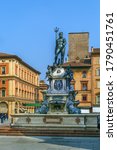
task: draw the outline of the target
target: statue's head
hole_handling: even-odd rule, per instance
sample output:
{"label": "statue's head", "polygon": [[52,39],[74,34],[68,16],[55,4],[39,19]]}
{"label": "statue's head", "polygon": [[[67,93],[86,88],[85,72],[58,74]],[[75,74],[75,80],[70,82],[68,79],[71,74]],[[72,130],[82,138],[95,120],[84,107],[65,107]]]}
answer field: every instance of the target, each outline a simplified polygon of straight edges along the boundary
{"label": "statue's head", "polygon": [[63,32],[59,32],[59,37],[62,38],[63,36]]}

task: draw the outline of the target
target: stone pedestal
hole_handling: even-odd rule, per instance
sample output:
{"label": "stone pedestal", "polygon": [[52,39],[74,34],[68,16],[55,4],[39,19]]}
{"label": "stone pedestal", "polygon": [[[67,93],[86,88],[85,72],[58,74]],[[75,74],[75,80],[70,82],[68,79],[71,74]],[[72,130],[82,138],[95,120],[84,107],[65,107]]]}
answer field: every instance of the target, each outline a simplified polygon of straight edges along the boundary
{"label": "stone pedestal", "polygon": [[[71,85],[71,80],[73,79],[73,75],[71,70],[68,67],[66,70],[60,66],[50,66],[52,67],[48,67],[48,72],[46,73],[48,76],[49,85],[49,89],[43,93],[44,95],[44,101],[40,110],[38,111],[42,114],[46,113],[49,114],[63,114],[74,113],[78,113],[81,111],[78,111],[76,107],[74,102],[73,102],[75,99],[75,92]],[[78,106],[78,103],[77,104]]]}
{"label": "stone pedestal", "polygon": [[23,115],[19,114],[20,115],[16,114],[18,115],[11,115],[12,119],[11,127],[12,126],[14,128],[18,128],[16,127],[23,128],[44,128],[49,130],[50,129],[64,130],[68,129],[71,130],[75,129],[80,130],[85,130],[89,129],[93,130],[97,130],[97,116],[99,116],[99,114],[44,114],[27,114]]}

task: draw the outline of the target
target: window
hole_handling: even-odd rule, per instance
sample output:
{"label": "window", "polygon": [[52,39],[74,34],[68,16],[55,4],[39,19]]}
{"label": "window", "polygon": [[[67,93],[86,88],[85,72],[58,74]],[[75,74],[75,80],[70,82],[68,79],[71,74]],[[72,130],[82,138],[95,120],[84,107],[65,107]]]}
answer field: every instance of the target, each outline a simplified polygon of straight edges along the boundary
{"label": "window", "polygon": [[5,84],[5,80],[2,80],[2,84]]}
{"label": "window", "polygon": [[34,85],[35,83],[35,76],[34,78]]}
{"label": "window", "polygon": [[26,99],[26,91],[24,91],[24,96]]}
{"label": "window", "polygon": [[99,76],[100,76],[100,68],[97,68],[96,71],[96,75]]}
{"label": "window", "polygon": [[21,77],[23,80],[23,71],[22,69]]}
{"label": "window", "polygon": [[18,72],[18,66],[15,66],[15,73],[17,76]]}
{"label": "window", "polygon": [[86,71],[83,71],[82,74],[82,78],[86,78]]}
{"label": "window", "polygon": [[19,77],[21,77],[21,69],[19,67]]}
{"label": "window", "polygon": [[15,92],[17,93],[15,93],[17,97],[18,95],[18,88],[16,88]]}
{"label": "window", "polygon": [[100,104],[100,95],[96,95],[96,104]]}
{"label": "window", "polygon": [[4,58],[2,61],[3,62],[5,62]]}
{"label": "window", "polygon": [[21,98],[21,90],[19,88],[19,95]]}
{"label": "window", "polygon": [[82,85],[82,90],[85,91],[87,90],[87,82],[83,82]]}
{"label": "window", "polygon": [[31,83],[33,83],[33,76],[32,74]]}
{"label": "window", "polygon": [[87,99],[87,95],[82,95],[82,101],[86,101]]}
{"label": "window", "polygon": [[6,70],[6,68],[4,67],[2,67],[2,74],[5,74]]}
{"label": "window", "polygon": [[2,89],[2,97],[5,97],[6,93],[5,89]]}
{"label": "window", "polygon": [[24,73],[24,78],[26,81],[26,70]]}
{"label": "window", "polygon": [[100,81],[97,81],[97,88],[100,88]]}

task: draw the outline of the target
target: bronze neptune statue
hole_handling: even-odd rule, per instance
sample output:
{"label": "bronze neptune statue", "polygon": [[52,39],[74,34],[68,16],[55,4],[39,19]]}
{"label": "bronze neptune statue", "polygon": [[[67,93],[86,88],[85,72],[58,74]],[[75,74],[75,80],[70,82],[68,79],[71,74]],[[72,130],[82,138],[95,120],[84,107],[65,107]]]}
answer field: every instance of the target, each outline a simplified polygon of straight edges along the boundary
{"label": "bronze neptune statue", "polygon": [[56,40],[55,53],[55,59],[54,64],[57,65],[65,63],[64,62],[65,48],[66,43],[66,39],[64,38],[63,37],[63,32],[59,32],[58,34],[59,29],[57,27],[55,28]]}

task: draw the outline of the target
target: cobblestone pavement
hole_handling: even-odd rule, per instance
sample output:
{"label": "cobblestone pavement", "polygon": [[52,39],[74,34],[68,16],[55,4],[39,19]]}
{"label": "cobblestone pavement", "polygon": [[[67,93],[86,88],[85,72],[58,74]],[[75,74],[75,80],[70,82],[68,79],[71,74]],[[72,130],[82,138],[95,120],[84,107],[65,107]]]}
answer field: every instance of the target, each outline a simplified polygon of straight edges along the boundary
{"label": "cobblestone pavement", "polygon": [[50,137],[32,136],[0,136],[0,150],[99,150],[100,145],[100,141],[99,137]]}

